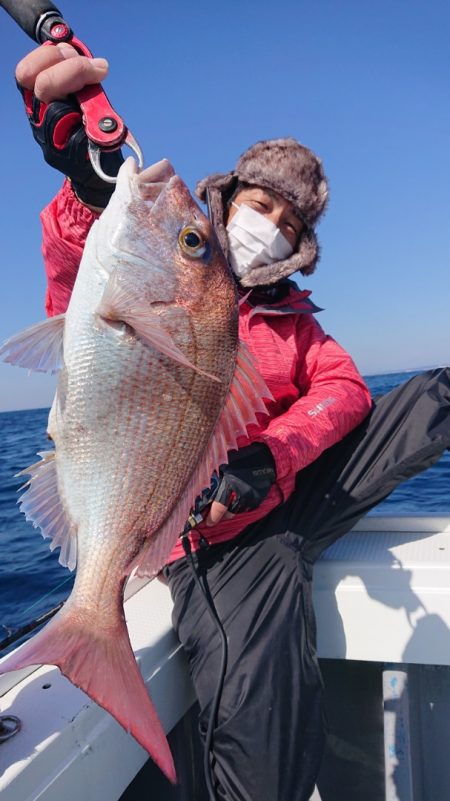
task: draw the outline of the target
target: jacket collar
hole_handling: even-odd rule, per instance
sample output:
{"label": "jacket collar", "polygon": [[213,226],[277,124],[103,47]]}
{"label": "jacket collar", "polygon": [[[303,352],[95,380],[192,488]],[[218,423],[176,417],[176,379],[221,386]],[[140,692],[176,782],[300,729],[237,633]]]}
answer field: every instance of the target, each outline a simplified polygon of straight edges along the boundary
{"label": "jacket collar", "polygon": [[250,317],[259,314],[266,316],[277,316],[291,314],[310,314],[322,311],[323,309],[317,306],[310,298],[311,292],[308,290],[301,291],[293,281],[286,279],[274,285],[258,287],[252,290],[245,297],[245,290],[238,289],[241,295],[251,307]]}

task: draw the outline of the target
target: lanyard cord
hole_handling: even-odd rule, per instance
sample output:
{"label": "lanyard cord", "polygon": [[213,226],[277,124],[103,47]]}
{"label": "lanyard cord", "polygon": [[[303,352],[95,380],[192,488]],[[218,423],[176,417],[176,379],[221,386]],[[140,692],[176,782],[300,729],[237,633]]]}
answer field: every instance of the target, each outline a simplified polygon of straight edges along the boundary
{"label": "lanyard cord", "polygon": [[207,730],[205,739],[203,764],[206,784],[211,801],[216,800],[216,795],[214,785],[214,777],[212,768],[213,746],[213,738],[214,728],[216,724],[217,714],[221,698],[227,665],[228,647],[226,634],[215,607],[213,599],[207,587],[202,584],[199,573],[195,564],[192,553],[191,544],[186,533],[182,538],[183,547],[189,564],[192,570],[195,582],[205,599],[208,611],[215,625],[221,641],[221,657],[219,671],[219,676],[214,696],[212,701]]}

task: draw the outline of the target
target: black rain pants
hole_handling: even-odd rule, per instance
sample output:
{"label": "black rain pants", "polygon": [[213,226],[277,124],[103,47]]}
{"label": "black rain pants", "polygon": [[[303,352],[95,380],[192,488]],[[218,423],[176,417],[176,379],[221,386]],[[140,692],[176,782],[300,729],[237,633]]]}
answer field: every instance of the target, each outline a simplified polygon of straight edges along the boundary
{"label": "black rain pants", "polygon": [[[227,635],[228,647],[226,673],[214,733],[211,758],[217,801],[308,801],[314,788],[325,744],[321,678],[315,648],[315,624],[311,598],[312,565],[322,551],[353,526],[357,520],[402,482],[435,463],[450,445],[450,369],[437,369],[415,377],[380,399],[367,419],[356,429],[298,474],[295,492],[286,503],[230,541],[210,547],[194,557],[201,582],[212,598]],[[219,673],[221,654],[220,638],[186,559],[181,559],[164,569],[174,600],[173,624],[188,657],[190,671],[200,707],[200,734],[204,740]]]}

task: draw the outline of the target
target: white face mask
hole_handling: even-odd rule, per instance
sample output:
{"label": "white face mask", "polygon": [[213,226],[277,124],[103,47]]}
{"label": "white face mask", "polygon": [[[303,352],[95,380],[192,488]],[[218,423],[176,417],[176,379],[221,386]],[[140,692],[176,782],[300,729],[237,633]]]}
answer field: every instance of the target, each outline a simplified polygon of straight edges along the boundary
{"label": "white face mask", "polygon": [[274,263],[285,259],[293,253],[293,247],[274,223],[258,212],[243,203],[239,206],[232,203],[238,210],[227,226],[229,245],[229,260],[234,273],[241,278],[257,267]]}

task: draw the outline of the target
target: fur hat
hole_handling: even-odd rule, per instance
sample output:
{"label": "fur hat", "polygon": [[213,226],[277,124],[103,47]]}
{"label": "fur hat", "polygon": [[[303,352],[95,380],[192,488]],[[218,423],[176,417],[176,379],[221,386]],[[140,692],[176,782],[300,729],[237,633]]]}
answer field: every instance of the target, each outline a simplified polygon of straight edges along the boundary
{"label": "fur hat", "polygon": [[288,259],[256,268],[239,281],[242,285],[248,287],[273,284],[299,270],[306,276],[314,271],[319,258],[319,247],[314,227],[325,209],[328,196],[327,182],[320,159],[310,150],[291,138],[260,141],[243,153],[237,163],[235,170],[226,174],[216,173],[206,177],[196,185],[196,194],[202,200],[208,202],[211,218],[224,252],[228,254],[228,243],[225,220],[228,203],[239,183],[254,184],[274,191],[293,204],[296,213],[304,224],[296,250]]}

